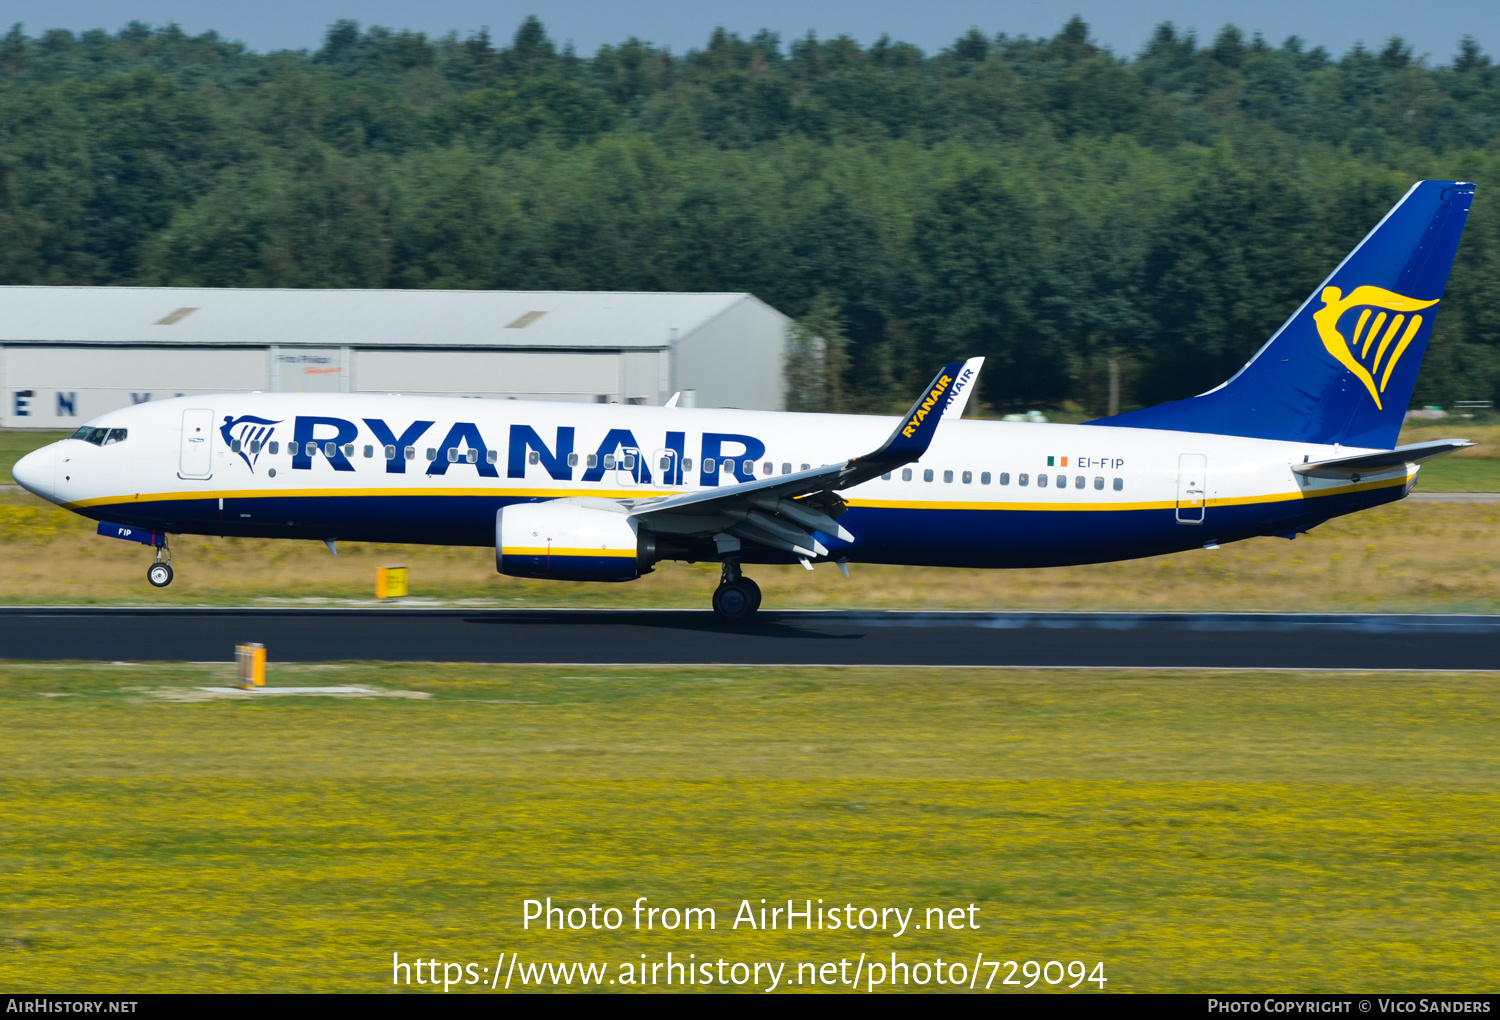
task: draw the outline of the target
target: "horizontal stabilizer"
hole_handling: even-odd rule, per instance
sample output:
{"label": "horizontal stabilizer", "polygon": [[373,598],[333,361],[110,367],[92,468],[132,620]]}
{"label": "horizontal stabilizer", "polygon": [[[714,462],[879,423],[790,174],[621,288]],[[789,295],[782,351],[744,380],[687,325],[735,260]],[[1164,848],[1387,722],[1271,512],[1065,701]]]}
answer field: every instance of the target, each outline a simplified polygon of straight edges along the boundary
{"label": "horizontal stabilizer", "polygon": [[1396,467],[1451,453],[1476,444],[1464,439],[1446,439],[1406,445],[1390,450],[1294,465],[1292,470],[1298,474],[1327,477],[1341,477],[1360,472]]}

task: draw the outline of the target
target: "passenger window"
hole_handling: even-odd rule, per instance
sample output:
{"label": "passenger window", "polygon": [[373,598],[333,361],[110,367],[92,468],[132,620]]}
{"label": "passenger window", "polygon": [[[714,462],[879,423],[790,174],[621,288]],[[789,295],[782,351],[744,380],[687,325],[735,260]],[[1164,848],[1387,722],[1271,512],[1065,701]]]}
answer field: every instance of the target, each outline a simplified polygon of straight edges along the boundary
{"label": "passenger window", "polygon": [[1101,476],[1096,476],[1094,480],[1094,489],[1100,491],[1104,490],[1105,484],[1105,479]]}
{"label": "passenger window", "polygon": [[394,445],[386,445],[383,451],[385,460],[392,461],[396,459],[396,449]]}
{"label": "passenger window", "polygon": [[912,480],[913,474],[911,468],[903,468],[901,474],[901,479],[908,482]]}
{"label": "passenger window", "polygon": [[[110,429],[108,434],[104,441],[104,445],[110,445],[125,441],[129,430],[117,428],[118,429]],[[252,443],[252,452],[258,449],[259,443]]]}
{"label": "passenger window", "polygon": [[934,481],[934,469],[924,469],[923,476],[924,481],[929,483]]}
{"label": "passenger window", "polygon": [[466,451],[466,459],[468,463],[473,464],[477,463],[478,459],[478,450],[474,448],[471,448]]}
{"label": "passenger window", "polygon": [[[1029,483],[1029,475],[1025,473],[1018,474],[1017,485],[1025,488]],[[1005,484],[1005,475],[1002,475],[1002,484]]]}
{"label": "passenger window", "polygon": [[1066,489],[1067,485],[1067,481],[1066,476],[1059,474],[1056,478],[1057,487]]}
{"label": "passenger window", "polygon": [[346,457],[353,457],[355,454],[355,445],[351,443],[346,445],[344,448],[344,453]]}
{"label": "passenger window", "polygon": [[364,448],[363,455],[365,459],[372,459],[374,455],[374,447],[367,444]]}
{"label": "passenger window", "polygon": [[685,458],[682,462],[682,468],[684,472],[692,471],[693,463],[692,458]]}
{"label": "passenger window", "polygon": [[889,481],[892,477],[892,473],[888,472],[881,475],[882,480]]}
{"label": "passenger window", "polygon": [[416,448],[413,446],[407,446],[405,449],[405,459],[409,461],[414,460],[416,455]]}
{"label": "passenger window", "polygon": [[962,482],[965,484],[971,484],[973,479],[972,472],[968,471],[964,471],[962,475]]}
{"label": "passenger window", "polygon": [[730,474],[734,473],[735,467],[734,462],[728,458],[720,462],[720,467],[723,473]]}
{"label": "passenger window", "polygon": [[249,444],[249,452],[252,454],[256,454],[260,452],[261,444],[259,441],[252,440]]}
{"label": "passenger window", "polygon": [[703,463],[703,469],[704,473],[713,474],[716,469],[716,462],[714,458],[704,458]]}
{"label": "passenger window", "polygon": [[1042,474],[1037,477],[1037,487],[1047,488],[1049,476]]}
{"label": "passenger window", "polygon": [[[539,463],[539,452],[535,450],[529,450],[528,455],[527,462],[532,465],[535,465]],[[451,454],[457,451],[450,451]]]}
{"label": "passenger window", "polygon": [[[489,464],[493,464],[497,463],[498,457],[498,451],[494,449],[490,449],[486,451],[486,459]],[[576,464],[576,453],[570,456],[570,466]]]}
{"label": "passenger window", "polygon": [[623,459],[623,465],[624,469],[633,471],[636,466],[636,459],[634,455],[626,454]]}
{"label": "passenger window", "polygon": [[1113,481],[1113,489],[1118,492],[1123,490],[1123,478],[1116,477]]}
{"label": "passenger window", "polygon": [[943,479],[945,483],[952,483],[954,479],[954,472],[951,470],[945,470],[943,474]]}
{"label": "passenger window", "polygon": [[428,447],[425,456],[428,461],[435,461],[437,456],[437,452],[435,448]]}
{"label": "passenger window", "polygon": [[754,471],[754,462],[750,460],[745,460],[742,464],[742,473],[749,475],[753,475]]}
{"label": "passenger window", "polygon": [[[659,462],[659,468],[664,471],[667,471],[671,469],[672,460],[670,456],[663,456]],[[576,460],[576,455],[570,455],[570,460]]]}
{"label": "passenger window", "polygon": [[[614,469],[615,465],[615,456],[612,454],[605,454],[603,465],[606,470]],[[536,451],[532,451],[532,458],[531,463],[537,463],[537,459],[538,455]]]}
{"label": "passenger window", "polygon": [[278,441],[272,441],[269,445],[269,452],[272,456],[278,454],[278,448],[279,444]]}
{"label": "passenger window", "polygon": [[990,472],[983,472],[980,477],[981,485],[990,485],[992,477]]}
{"label": "passenger window", "polygon": [[324,443],[323,451],[325,456],[331,459],[337,455],[338,449],[337,444],[332,441],[328,441]]}
{"label": "passenger window", "polygon": [[241,442],[238,438],[231,441],[231,451],[236,453],[241,452]]}
{"label": "passenger window", "polygon": [[806,471],[810,469],[810,464],[806,463],[802,463],[800,469],[802,471]]}
{"label": "passenger window", "polygon": [[1075,489],[1084,489],[1086,486],[1086,480],[1085,476],[1075,476],[1074,485]]}
{"label": "passenger window", "polygon": [[762,465],[762,474],[765,476],[769,476],[773,474],[774,466],[772,462],[764,462]]}
{"label": "passenger window", "polygon": [[[1003,472],[999,474],[998,481],[1001,486],[1008,486],[1010,483],[1010,474],[1007,472]],[[1025,477],[1023,474],[1020,484],[1025,485]]]}
{"label": "passenger window", "polygon": [[[459,451],[453,447],[449,447],[446,451],[446,458],[449,463],[456,463],[459,459]],[[530,452],[530,463],[537,463],[537,459],[538,455],[535,450]]]}
{"label": "passenger window", "polygon": [[781,472],[783,475],[791,473],[792,466],[789,462],[787,463],[783,463],[781,468]]}
{"label": "passenger window", "polygon": [[596,467],[598,462],[596,454],[588,454],[586,458],[586,465],[588,468],[592,468]]}
{"label": "passenger window", "polygon": [[577,453],[568,453],[566,461],[569,467],[576,467],[579,461],[579,457]]}

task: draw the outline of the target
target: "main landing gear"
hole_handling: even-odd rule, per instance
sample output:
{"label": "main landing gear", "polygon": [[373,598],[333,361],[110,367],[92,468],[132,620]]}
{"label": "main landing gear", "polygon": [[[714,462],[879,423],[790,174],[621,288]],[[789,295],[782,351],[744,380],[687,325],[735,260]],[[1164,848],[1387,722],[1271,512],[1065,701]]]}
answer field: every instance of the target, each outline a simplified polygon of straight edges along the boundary
{"label": "main landing gear", "polygon": [[163,534],[163,543],[156,547],[156,561],[148,568],[147,577],[149,583],[155,587],[161,588],[169,585],[173,579],[174,573],[170,563],[170,552],[165,543],[165,538]]}
{"label": "main landing gear", "polygon": [[736,623],[748,620],[760,607],[762,596],[759,586],[752,579],[742,576],[738,561],[726,560],[722,564],[723,571],[720,584],[713,595],[712,604],[716,615],[726,622]]}

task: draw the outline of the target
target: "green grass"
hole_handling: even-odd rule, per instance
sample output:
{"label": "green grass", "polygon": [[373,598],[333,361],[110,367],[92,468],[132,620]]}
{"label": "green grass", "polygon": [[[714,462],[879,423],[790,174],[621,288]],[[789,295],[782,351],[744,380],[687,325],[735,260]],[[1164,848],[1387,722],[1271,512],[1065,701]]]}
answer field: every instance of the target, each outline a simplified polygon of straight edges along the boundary
{"label": "green grass", "polygon": [[40,431],[9,429],[0,429],[0,484],[14,484],[11,468],[20,458],[36,449],[67,437],[72,432]]}
{"label": "green grass", "polygon": [[[357,684],[429,698],[193,700],[227,673],[212,665],[0,665],[0,985],[14,991],[379,990],[389,987],[391,953],[492,966],[496,956],[619,963],[695,952],[699,959],[817,961],[872,957],[1104,961],[1110,990],[1313,990],[1492,988],[1500,958],[1500,846],[1500,690],[1493,676],[1022,671],[523,668],[458,665],[272,665],[271,684]],[[889,934],[727,930],[741,899],[912,907],[979,905],[979,931]],[[522,931],[523,898],[627,907],[644,894],[656,905],[716,907],[721,927],[699,934]]]}

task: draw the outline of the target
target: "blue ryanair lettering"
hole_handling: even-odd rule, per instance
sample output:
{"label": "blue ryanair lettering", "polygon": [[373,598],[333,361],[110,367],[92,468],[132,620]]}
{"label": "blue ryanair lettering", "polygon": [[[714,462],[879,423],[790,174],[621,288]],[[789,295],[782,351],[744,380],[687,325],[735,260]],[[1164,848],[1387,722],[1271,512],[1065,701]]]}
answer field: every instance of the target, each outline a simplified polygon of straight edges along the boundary
{"label": "blue ryanair lettering", "polygon": [[413,445],[435,423],[431,421],[416,421],[399,436],[394,435],[393,431],[383,420],[366,418],[365,422],[382,446],[393,446],[397,452],[395,458],[386,460],[386,473],[404,474],[406,465],[405,448]]}
{"label": "blue ryanair lettering", "polygon": [[683,485],[683,469],[682,465],[685,454],[685,432],[669,431],[666,435],[666,448],[672,451],[675,455],[673,465],[669,472],[670,477],[664,478],[661,484],[679,487]]}
{"label": "blue ryanair lettering", "polygon": [[[495,467],[488,462],[487,449],[475,423],[459,422],[452,426],[438,449],[436,458],[425,473],[430,476],[444,476],[450,465],[448,458],[448,450],[461,450],[464,445],[477,452],[477,459],[473,465],[481,477],[498,478],[498,473]],[[460,455],[453,465],[468,466],[467,458]]]}
{"label": "blue ryanair lettering", "polygon": [[[567,463],[568,456],[573,452],[575,429],[571,427],[558,427],[555,454],[545,443],[534,429],[528,425],[512,424],[510,432],[507,476],[511,478],[524,478],[526,473],[527,450],[536,450],[539,460],[554,480],[571,480],[571,468]],[[496,474],[491,468],[490,475]]]}
{"label": "blue ryanair lettering", "polygon": [[[605,476],[604,458],[607,454],[623,456],[618,452],[624,449],[639,451],[641,446],[629,429],[611,429],[597,448],[594,466],[587,469],[581,480],[585,482],[598,482]],[[636,482],[649,485],[653,479],[642,456],[637,456],[633,473]]]}
{"label": "blue ryanair lettering", "polygon": [[[354,467],[343,454],[342,447],[346,444],[354,441],[358,434],[358,427],[352,422],[339,418],[298,415],[294,424],[294,440],[298,449],[292,460],[292,469],[297,470],[311,470],[313,451],[324,453],[324,444],[330,441],[334,443],[334,453],[327,458],[336,471],[355,471]],[[335,429],[336,435],[319,437],[316,430],[321,427]]]}
{"label": "blue ryanair lettering", "polygon": [[[729,458],[733,464],[733,473],[739,482],[748,482],[754,480],[753,471],[745,471],[745,461],[758,461],[765,451],[764,443],[753,437],[737,434],[703,433],[701,462],[713,461],[716,468],[723,459]],[[719,471],[700,470],[700,484],[706,486],[718,485]],[[741,451],[725,453],[723,446],[727,443],[743,447]]]}

